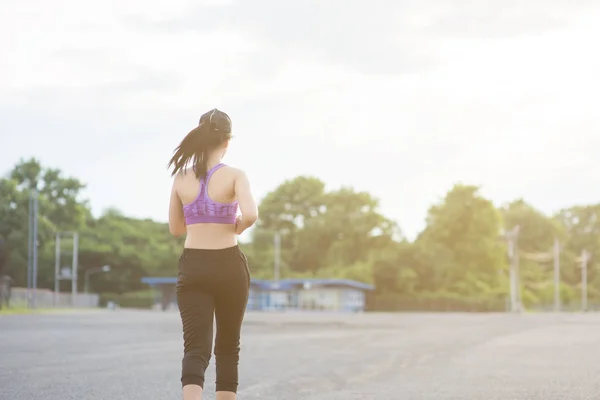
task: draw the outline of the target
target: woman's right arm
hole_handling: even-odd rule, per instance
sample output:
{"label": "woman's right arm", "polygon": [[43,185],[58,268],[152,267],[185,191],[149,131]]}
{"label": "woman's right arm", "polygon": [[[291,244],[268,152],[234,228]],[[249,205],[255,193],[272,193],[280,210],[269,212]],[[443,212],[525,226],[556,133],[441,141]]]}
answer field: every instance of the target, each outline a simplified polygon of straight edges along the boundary
{"label": "woman's right arm", "polygon": [[258,208],[252,194],[249,181],[246,175],[243,171],[239,170],[235,180],[234,188],[241,212],[241,218],[238,219],[236,225],[236,234],[240,235],[242,233],[256,222],[258,218]]}

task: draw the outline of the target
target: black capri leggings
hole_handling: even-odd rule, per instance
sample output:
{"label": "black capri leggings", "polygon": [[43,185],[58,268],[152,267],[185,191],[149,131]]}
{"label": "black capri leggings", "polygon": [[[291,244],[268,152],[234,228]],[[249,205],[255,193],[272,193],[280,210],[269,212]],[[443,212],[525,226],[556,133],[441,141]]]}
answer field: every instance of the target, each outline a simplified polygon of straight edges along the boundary
{"label": "black capri leggings", "polygon": [[205,370],[208,366],[212,351],[213,327],[213,314],[216,319],[216,335],[214,352],[216,361],[216,391],[237,392],[238,383],[238,369],[241,327],[248,299],[250,276],[246,257],[238,246],[215,250],[205,249],[185,249],[180,258],[177,285],[177,299],[183,326],[184,352],[182,364],[182,387],[192,383],[204,387]]}

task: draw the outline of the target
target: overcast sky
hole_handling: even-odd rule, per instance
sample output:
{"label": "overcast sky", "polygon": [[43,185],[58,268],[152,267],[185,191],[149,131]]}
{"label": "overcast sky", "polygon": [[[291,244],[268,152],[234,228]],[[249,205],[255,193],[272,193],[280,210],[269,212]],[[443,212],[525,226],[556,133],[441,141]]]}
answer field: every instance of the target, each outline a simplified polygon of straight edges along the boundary
{"label": "overcast sky", "polygon": [[204,112],[216,106],[232,116],[235,138],[226,162],[246,170],[259,198],[286,179],[302,174],[318,176],[332,188],[347,184],[380,198],[382,213],[396,220],[410,239],[423,227],[426,211],[457,182],[482,185],[482,192],[498,205],[521,196],[548,214],[574,204],[600,202],[600,51],[600,1],[542,0],[513,1],[441,0],[298,0],[217,1],[181,0],[21,0],[0,2],[0,171],[7,172],[21,157],[39,157],[45,166],[57,167],[87,183],[86,193],[96,214],[112,205],[133,216],[166,220],[171,180],[165,166],[174,148]]}

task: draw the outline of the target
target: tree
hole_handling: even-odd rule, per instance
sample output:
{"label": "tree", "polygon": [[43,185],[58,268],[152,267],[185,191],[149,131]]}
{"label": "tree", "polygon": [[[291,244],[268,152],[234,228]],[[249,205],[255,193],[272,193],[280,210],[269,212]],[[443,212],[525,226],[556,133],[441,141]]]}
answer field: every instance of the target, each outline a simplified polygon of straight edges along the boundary
{"label": "tree", "polygon": [[169,233],[167,224],[154,222],[148,219],[141,220],[127,217],[115,209],[108,209],[97,220],[89,220],[86,228],[82,230],[79,261],[81,274],[88,269],[96,268],[103,265],[111,265],[111,272],[95,277],[94,281],[90,283],[90,287],[99,292],[123,293],[144,288],[140,281],[143,276],[174,276],[177,272],[177,261],[183,248],[183,238],[175,238]]}
{"label": "tree", "polygon": [[443,290],[463,295],[481,295],[500,294],[505,292],[505,286],[501,275],[506,272],[506,262],[504,249],[499,237],[500,227],[500,215],[492,203],[478,194],[479,188],[474,186],[456,185],[448,193],[442,202],[431,207],[427,216],[427,225],[416,241],[416,259],[419,265],[419,288],[423,290],[438,291]]}
{"label": "tree", "polygon": [[581,206],[577,206],[562,210],[555,216],[555,220],[560,224],[565,231],[566,244],[570,250],[579,254],[581,250],[585,249],[593,254],[597,254],[600,249],[600,204],[595,205]]}
{"label": "tree", "polygon": [[505,230],[508,230],[517,225],[520,227],[519,234],[519,247],[530,253],[541,252],[547,252],[552,250],[553,243],[555,238],[564,239],[565,233],[560,224],[555,220],[548,217],[527,203],[522,199],[518,199],[504,206],[500,210],[504,223]]}
{"label": "tree", "polygon": [[286,273],[300,275],[322,275],[323,271],[346,271],[346,277],[354,264],[353,276],[371,277],[369,258],[370,253],[381,248],[400,235],[396,224],[382,216],[378,211],[378,201],[365,192],[357,192],[350,188],[344,188],[326,193],[324,183],[313,177],[299,177],[285,182],[267,195],[260,205],[260,220],[254,232],[251,252],[254,260],[269,266],[263,270],[269,271],[272,264],[273,235],[275,231],[279,231],[282,238],[282,265]]}
{"label": "tree", "polygon": [[592,255],[588,264],[588,294],[591,299],[600,299],[600,208],[600,204],[593,205],[577,206],[562,210],[555,216],[555,220],[561,225],[565,232],[564,247],[563,252],[562,263],[563,274],[565,277],[565,281],[575,287],[580,287],[581,277],[580,263],[576,259],[581,255],[582,249],[587,251]]}
{"label": "tree", "polygon": [[410,242],[403,240],[404,241],[390,243],[386,248],[374,253],[372,258],[373,280],[378,294],[386,294],[393,293],[405,296],[415,294],[416,286],[418,282],[417,263],[415,256],[415,251],[416,247]]}
{"label": "tree", "polygon": [[[369,295],[382,309],[461,310],[502,310],[508,289],[506,246],[499,233],[519,225],[520,272],[523,300],[529,305],[548,303],[553,295],[551,258],[544,262],[532,261],[532,255],[550,252],[556,236],[564,247],[561,256],[561,275],[563,299],[573,298],[580,291],[581,273],[577,258],[584,249],[592,254],[588,275],[590,299],[600,299],[600,204],[567,208],[550,219],[520,198],[498,209],[480,194],[477,186],[455,185],[439,203],[432,205],[427,214],[426,227],[412,244],[404,239],[396,223],[380,214],[378,199],[349,187],[326,191],[324,182],[314,177],[301,176],[286,181],[269,193],[259,205],[260,217],[249,243],[240,243],[248,258],[254,278],[273,279],[273,241],[276,231],[281,235],[282,277],[346,278],[374,284],[377,290]],[[184,238],[172,238],[166,224],[146,219],[132,219],[113,207],[97,218],[92,217],[88,203],[81,195],[86,186],[76,178],[66,176],[57,169],[44,167],[35,158],[21,161],[0,180],[0,238],[5,238],[5,250],[0,249],[0,266],[3,257],[17,286],[25,286],[27,276],[29,196],[34,188],[39,194],[38,248],[39,260],[38,287],[52,288],[54,276],[54,238],[57,231],[77,231],[79,235],[79,277],[89,269],[110,264],[110,273],[95,275],[89,286],[95,292],[120,295],[147,288],[139,281],[145,276],[175,276]],[[71,239],[64,237],[62,241],[63,266],[70,264]],[[83,288],[83,279],[79,279],[79,290]]]}
{"label": "tree", "polygon": [[325,193],[325,184],[317,178],[301,176],[290,180],[286,180],[274,190],[268,193],[259,204],[259,213],[260,217],[253,231],[251,246],[247,246],[246,250],[249,254],[248,258],[254,276],[265,278],[272,278],[273,252],[274,235],[277,230],[281,237],[282,261],[281,269],[285,271],[290,270],[290,264],[293,260],[292,255],[295,246],[299,240],[298,236],[299,232],[311,218],[322,212],[323,197]]}
{"label": "tree", "polygon": [[[527,203],[522,199],[518,199],[502,207],[500,211],[503,217],[505,230],[509,230],[518,225],[519,229],[518,246],[520,252],[519,269],[519,274],[521,286],[521,293],[524,305],[529,306],[537,304],[551,304],[553,297],[553,247],[554,239],[564,239],[565,235],[564,231],[558,222],[546,216]],[[537,261],[534,256],[547,253],[550,257],[544,262]]]}
{"label": "tree", "polygon": [[301,176],[291,180],[287,180],[271,192],[269,192],[261,202],[259,206],[259,211],[260,219],[256,228],[273,231],[277,230],[287,235],[292,235],[304,226],[305,222],[312,217],[319,215],[323,210],[323,202],[325,194],[325,184],[317,178]]}
{"label": "tree", "polygon": [[55,231],[62,229],[78,229],[83,226],[87,218],[91,215],[87,203],[79,198],[80,192],[85,186],[75,178],[62,177],[60,171],[53,169],[43,168],[37,159],[21,160],[4,178],[0,179],[0,199],[2,199],[0,209],[0,235],[5,236],[11,251],[8,270],[18,286],[26,283],[29,228],[29,197],[32,190],[38,190],[38,261],[39,266],[38,281],[39,286],[49,286],[53,280],[54,252],[53,240]]}

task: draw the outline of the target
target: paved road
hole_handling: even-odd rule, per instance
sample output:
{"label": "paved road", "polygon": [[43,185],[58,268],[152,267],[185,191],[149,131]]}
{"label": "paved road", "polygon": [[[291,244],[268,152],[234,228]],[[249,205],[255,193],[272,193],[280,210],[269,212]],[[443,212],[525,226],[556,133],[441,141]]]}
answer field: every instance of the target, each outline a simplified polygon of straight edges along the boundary
{"label": "paved road", "polygon": [[[270,314],[250,313],[245,322],[241,366],[240,400],[317,400],[390,399],[541,400],[600,399],[600,314],[553,315],[389,314],[342,315],[332,314]],[[85,314],[29,315],[0,317],[0,400],[82,400],[146,400],[179,399],[179,373],[182,344],[178,314],[134,311],[99,311]],[[207,378],[207,399],[214,399],[214,365],[210,366]]]}

